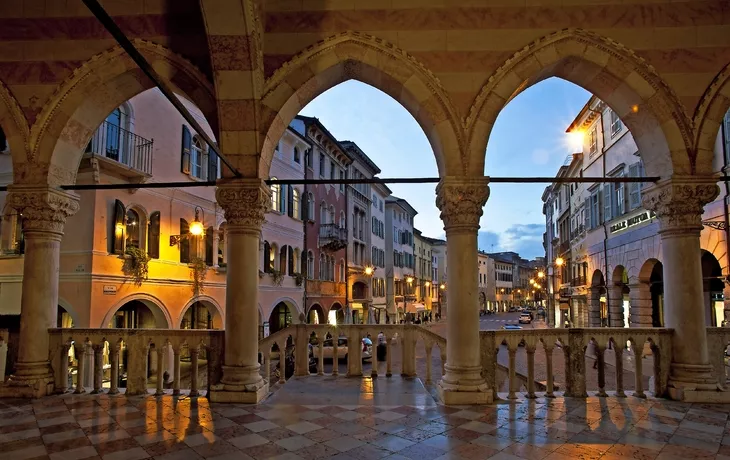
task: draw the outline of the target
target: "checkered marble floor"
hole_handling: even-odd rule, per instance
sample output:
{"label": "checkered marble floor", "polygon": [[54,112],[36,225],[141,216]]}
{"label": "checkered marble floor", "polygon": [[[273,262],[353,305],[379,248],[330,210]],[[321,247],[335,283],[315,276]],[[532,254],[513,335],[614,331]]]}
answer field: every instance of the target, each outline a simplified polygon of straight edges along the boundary
{"label": "checkered marble floor", "polygon": [[137,397],[94,395],[63,395],[35,401],[0,400],[0,460],[101,458],[105,460],[172,459],[338,459],[406,459],[421,460],[444,459],[659,459],[730,458],[730,406],[694,405],[652,399],[644,400],[634,398],[544,399],[468,407],[393,405],[310,405],[265,403],[257,406],[212,404],[203,398]]}

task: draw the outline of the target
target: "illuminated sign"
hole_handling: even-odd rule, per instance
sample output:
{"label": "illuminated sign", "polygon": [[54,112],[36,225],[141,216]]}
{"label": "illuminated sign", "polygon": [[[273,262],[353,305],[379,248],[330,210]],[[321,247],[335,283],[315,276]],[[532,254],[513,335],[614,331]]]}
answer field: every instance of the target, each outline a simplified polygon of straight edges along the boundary
{"label": "illuminated sign", "polygon": [[653,211],[644,211],[644,212],[624,220],[615,223],[610,226],[610,232],[613,233],[619,232],[631,227],[638,225],[647,221],[657,216]]}

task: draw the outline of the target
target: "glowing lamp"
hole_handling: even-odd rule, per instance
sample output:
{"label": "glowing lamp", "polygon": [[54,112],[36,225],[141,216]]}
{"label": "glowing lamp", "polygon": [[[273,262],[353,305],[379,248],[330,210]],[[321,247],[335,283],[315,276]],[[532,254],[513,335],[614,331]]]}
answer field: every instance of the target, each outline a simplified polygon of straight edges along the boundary
{"label": "glowing lamp", "polygon": [[430,281],[426,281],[425,284],[426,287],[430,287],[431,286],[431,282]]}
{"label": "glowing lamp", "polygon": [[543,271],[541,271],[537,273],[538,277],[539,278],[544,278],[545,274]]}
{"label": "glowing lamp", "polygon": [[411,283],[412,283],[414,279],[412,277],[408,276],[407,278],[406,276],[406,282],[410,284]]}
{"label": "glowing lamp", "polygon": [[446,287],[445,284],[441,284],[440,287],[441,290],[445,290]]}
{"label": "glowing lamp", "polygon": [[555,264],[558,266],[562,266],[564,263],[564,259],[562,257],[558,257],[557,259],[556,257]]}
{"label": "glowing lamp", "polygon": [[189,231],[191,235],[198,236],[202,235],[204,232],[203,224],[201,222],[197,221],[193,221],[190,225],[189,227]]}
{"label": "glowing lamp", "polygon": [[374,272],[374,269],[372,267],[368,266],[369,267],[365,267],[364,271],[365,275],[371,276]]}
{"label": "glowing lamp", "polygon": [[585,132],[581,130],[576,130],[567,133],[568,139],[568,143],[569,147],[575,151],[582,151],[584,143]]}

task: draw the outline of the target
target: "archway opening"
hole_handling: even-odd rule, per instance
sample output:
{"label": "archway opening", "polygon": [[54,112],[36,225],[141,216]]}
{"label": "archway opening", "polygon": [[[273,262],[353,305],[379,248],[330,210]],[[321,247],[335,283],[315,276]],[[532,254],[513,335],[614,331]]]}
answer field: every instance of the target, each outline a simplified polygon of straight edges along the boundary
{"label": "archway opening", "polygon": [[310,308],[307,317],[307,324],[326,324],[324,311],[319,304],[313,304]]}
{"label": "archway opening", "polygon": [[294,324],[293,314],[294,312],[286,302],[279,302],[272,311],[269,318],[269,330],[270,334],[273,334],[293,324]]}
{"label": "archway opening", "polygon": [[334,303],[330,308],[328,315],[328,324],[335,325],[341,325],[345,323],[345,313],[342,305],[338,303]]}
{"label": "archway opening", "polygon": [[65,308],[58,304],[57,315],[57,323],[56,327],[61,328],[73,328],[74,324],[73,319],[71,315]]}
{"label": "archway opening", "polygon": [[653,268],[649,279],[652,307],[652,327],[664,327],[664,296],[663,273],[663,264],[657,261]]}
{"label": "archway opening", "polygon": [[701,259],[704,299],[705,319],[707,326],[717,327],[721,326],[724,320],[724,297],[723,293],[724,285],[724,279],[722,272],[721,265],[713,254],[703,249]]}
{"label": "archway opening", "polygon": [[150,301],[146,300],[131,300],[120,307],[112,316],[106,327],[111,328],[150,329],[165,329],[170,328],[165,313],[157,305]]}
{"label": "archway opening", "polygon": [[606,299],[606,286],[603,273],[599,270],[595,270],[591,279],[591,287],[590,298],[588,307],[589,319],[588,325],[591,327],[606,327],[608,324],[608,307]]}
{"label": "archway opening", "polygon": [[187,308],[182,317],[180,325],[180,329],[220,329],[222,325],[222,318],[217,309],[210,302],[204,301],[196,301]]}
{"label": "archway opening", "polygon": [[629,327],[630,321],[630,298],[629,296],[630,290],[628,286],[628,272],[624,266],[618,265],[614,270],[612,278],[612,284],[611,291],[608,296],[614,297],[609,299],[609,327]]}

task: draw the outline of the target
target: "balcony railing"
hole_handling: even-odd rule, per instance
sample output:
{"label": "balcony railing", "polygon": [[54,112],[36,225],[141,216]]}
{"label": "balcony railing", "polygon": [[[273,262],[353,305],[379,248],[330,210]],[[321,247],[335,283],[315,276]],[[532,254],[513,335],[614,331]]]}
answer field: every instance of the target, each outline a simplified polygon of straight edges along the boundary
{"label": "balcony railing", "polygon": [[335,296],[345,297],[345,283],[331,281],[311,279],[307,281],[307,290],[308,294],[312,295]]}
{"label": "balcony railing", "polygon": [[570,241],[564,241],[563,243],[562,241],[558,247],[558,251],[560,254],[564,254],[568,252],[570,249]]}
{"label": "balcony railing", "polygon": [[322,224],[319,229],[319,246],[332,251],[336,251],[345,248],[347,245],[347,229],[335,224]]}
{"label": "balcony railing", "polygon": [[574,287],[587,285],[587,281],[585,276],[580,276],[572,279],[571,284]]}
{"label": "balcony railing", "polygon": [[111,160],[148,175],[152,173],[153,141],[146,139],[109,122],[103,121],[87,146],[87,152],[93,157],[103,157]]}

